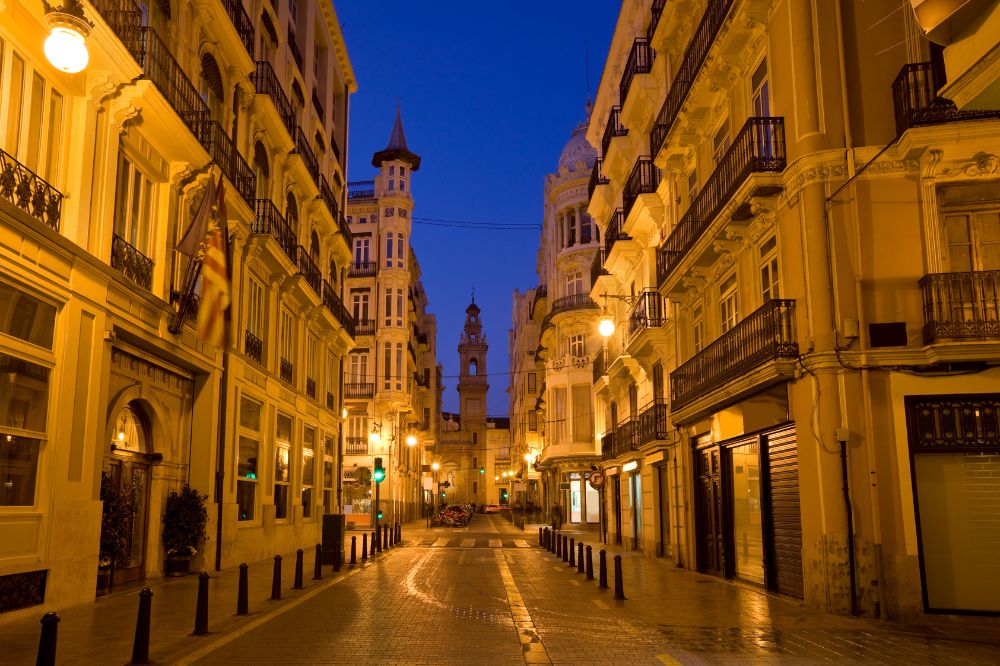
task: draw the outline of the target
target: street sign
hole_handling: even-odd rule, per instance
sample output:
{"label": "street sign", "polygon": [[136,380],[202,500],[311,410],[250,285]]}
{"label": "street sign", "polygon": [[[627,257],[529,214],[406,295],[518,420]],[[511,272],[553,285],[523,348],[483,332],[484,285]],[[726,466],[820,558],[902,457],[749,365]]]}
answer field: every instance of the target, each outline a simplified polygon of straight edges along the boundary
{"label": "street sign", "polygon": [[371,470],[366,467],[360,467],[355,471],[354,476],[355,480],[362,485],[366,485],[370,482],[371,478]]}
{"label": "street sign", "polygon": [[589,474],[588,480],[592,488],[599,489],[603,486],[604,482],[604,475],[599,471],[594,471]]}

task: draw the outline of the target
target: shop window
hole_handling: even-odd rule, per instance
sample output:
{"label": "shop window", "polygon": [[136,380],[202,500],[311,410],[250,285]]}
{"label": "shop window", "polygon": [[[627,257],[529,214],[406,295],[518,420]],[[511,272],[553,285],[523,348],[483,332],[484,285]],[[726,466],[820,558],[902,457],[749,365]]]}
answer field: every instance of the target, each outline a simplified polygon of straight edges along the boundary
{"label": "shop window", "polygon": [[260,444],[260,434],[262,405],[243,396],[240,403],[238,443],[237,488],[238,521],[253,521],[256,514],[258,478],[259,471],[258,467]]}
{"label": "shop window", "polygon": [[335,469],[334,460],[331,454],[336,453],[336,447],[334,437],[327,436],[326,441],[326,454],[323,464],[323,499],[324,513],[329,514],[336,513],[336,508],[334,505],[335,494],[334,493],[334,473]]}
{"label": "shop window", "polygon": [[291,458],[290,454],[291,448],[292,418],[280,413],[277,418],[274,471],[274,494],[275,516],[276,520],[285,520],[289,518],[288,512],[289,506],[289,488],[292,471],[290,467]]}
{"label": "shop window", "polygon": [[37,363],[6,353],[0,352],[0,449],[0,506],[34,506],[39,451],[46,438],[50,369]]}
{"label": "shop window", "polygon": [[52,349],[56,307],[8,285],[0,281],[0,332],[42,348]]}
{"label": "shop window", "polygon": [[314,428],[306,427],[303,434],[302,465],[301,499],[303,510],[303,518],[311,518],[314,501],[313,491],[314,479],[314,468],[316,433]]}

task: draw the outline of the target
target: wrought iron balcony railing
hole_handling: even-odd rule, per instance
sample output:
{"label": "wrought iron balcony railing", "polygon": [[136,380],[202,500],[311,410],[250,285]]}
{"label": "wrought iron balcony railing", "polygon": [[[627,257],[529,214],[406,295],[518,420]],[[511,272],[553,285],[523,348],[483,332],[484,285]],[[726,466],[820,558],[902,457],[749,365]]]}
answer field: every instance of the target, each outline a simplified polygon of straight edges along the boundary
{"label": "wrought iron balcony railing", "polygon": [[248,54],[252,59],[254,51],[255,33],[253,25],[250,16],[244,8],[241,0],[221,0],[229,16],[236,31]]}
{"label": "wrought iron balcony railing", "polygon": [[244,351],[247,356],[260,364],[263,358],[263,341],[255,335],[250,330],[245,330]]}
{"label": "wrought iron balcony railing", "polygon": [[255,61],[255,71],[250,75],[257,94],[266,95],[271,101],[290,137],[293,135],[298,122],[294,115],[294,110],[278,79],[270,62],[264,61]]}
{"label": "wrought iron balcony railing", "polygon": [[318,296],[322,296],[322,274],[306,248],[301,245],[297,245],[295,255],[295,261],[297,269],[297,273],[302,276],[306,282]]}
{"label": "wrought iron balcony railing", "polygon": [[371,277],[375,276],[377,269],[377,262],[367,261],[361,262],[352,262],[349,269],[349,277],[355,278],[366,277]]}
{"label": "wrought iron balcony railing", "polygon": [[946,340],[993,339],[1000,337],[1000,269],[991,271],[927,274],[919,281],[922,297],[924,317],[923,338],[925,343],[929,344]]}
{"label": "wrought iron balcony railing", "polygon": [[551,317],[569,311],[583,309],[599,309],[598,304],[587,294],[574,294],[559,298],[553,301],[551,308],[548,313],[547,317]]}
{"label": "wrought iron balcony railing", "polygon": [[667,439],[668,435],[668,406],[664,400],[660,399],[653,402],[639,413],[639,428],[638,441],[640,445]]}
{"label": "wrought iron balcony railing", "polygon": [[61,206],[64,195],[50,184],[0,148],[0,196],[52,229],[58,232],[61,218]]}
{"label": "wrought iron balcony railing", "polygon": [[321,174],[319,187],[321,196],[327,209],[331,214],[333,218],[339,222],[340,216],[340,210],[335,196],[325,176]]}
{"label": "wrought iron balcony railing", "polygon": [[273,203],[268,199],[257,199],[255,203],[256,216],[251,223],[251,232],[257,234],[266,234],[272,236],[292,262],[296,262],[296,249],[298,245],[297,237]]}
{"label": "wrought iron balcony railing", "polygon": [[619,90],[620,94],[619,103],[624,106],[632,83],[637,75],[650,72],[655,58],[655,52],[650,45],[647,38],[638,38],[634,41],[620,81]]}
{"label": "wrought iron balcony railing", "polygon": [[196,121],[192,129],[202,145],[211,156],[213,160],[248,205],[253,205],[255,201],[256,185],[256,175],[238,151],[233,141],[217,121]]}
{"label": "wrought iron balcony railing", "polygon": [[892,85],[897,134],[901,134],[911,127],[962,121],[1000,118],[1000,110],[959,110],[951,100],[937,96],[937,92],[946,82],[946,76],[942,67],[936,66],[929,61],[904,65]]}
{"label": "wrought iron balcony railing", "polygon": [[347,186],[348,192],[348,199],[374,198],[375,194],[375,185],[373,180],[366,181],[358,181],[348,182]]}
{"label": "wrought iron balcony railing", "polygon": [[332,151],[338,163],[341,163],[342,159],[339,143],[336,138],[336,128],[331,130],[329,139],[329,143]]}
{"label": "wrought iron balcony railing", "polygon": [[279,375],[281,380],[292,385],[294,376],[294,367],[292,362],[282,357],[280,361]]}
{"label": "wrought iron balcony railing", "polygon": [[113,234],[110,266],[118,271],[137,285],[147,290],[151,290],[153,267],[153,261],[117,234]]}
{"label": "wrought iron balcony railing", "polygon": [[316,380],[307,376],[306,381],[306,393],[309,398],[316,399]]}
{"label": "wrought iron balcony railing", "polygon": [[287,39],[289,50],[300,72],[304,74],[303,63],[303,58],[298,46],[295,33],[290,24],[287,33]]}
{"label": "wrought iron balcony railing", "polygon": [[344,384],[345,397],[351,399],[361,399],[373,397],[375,392],[375,384],[370,382],[353,382]]}
{"label": "wrought iron balcony railing", "polygon": [[630,236],[621,229],[624,223],[623,209],[618,209],[613,214],[605,233],[605,251],[606,257],[610,257],[613,246],[617,241],[624,240],[631,240]]}
{"label": "wrought iron balcony railing", "polygon": [[673,270],[697,241],[737,190],[752,173],[782,172],[786,165],[785,139],[783,117],[751,117],[747,121],[687,211],[657,251],[657,284],[662,285]]}
{"label": "wrought iron balcony railing", "polygon": [[795,339],[794,328],[795,301],[788,299],[772,299],[752,313],[683,364],[670,374],[670,397],[672,408],[677,409],[688,404],[697,398],[731,381],[739,378],[770,361],[781,359],[792,360],[798,357],[798,345]]}
{"label": "wrought iron balcony railing", "polygon": [[735,0],[709,0],[704,14],[684,54],[650,134],[651,154],[655,157],[662,148],[690,91],[721,28],[724,23]]}
{"label": "wrought iron balcony railing", "polygon": [[205,145],[199,133],[200,124],[208,120],[210,113],[207,105],[171,53],[169,49],[153,29],[144,26],[141,31],[143,51],[140,55],[139,62],[143,69],[143,75],[154,84],[181,119],[198,139]]}
{"label": "wrought iron balcony railing", "polygon": [[667,318],[662,296],[657,290],[647,289],[639,294],[628,315],[628,337],[629,343],[645,330],[651,328],[658,328],[665,325]]}
{"label": "wrought iron balcony railing", "polygon": [[592,285],[596,284],[598,278],[605,275],[609,275],[608,271],[604,268],[604,264],[606,257],[606,250],[602,247],[595,252],[591,267],[590,275],[591,279],[590,284]]}
{"label": "wrought iron balcony railing", "polygon": [[306,167],[307,171],[318,188],[320,184],[319,179],[320,178],[319,163],[306,137],[301,128],[297,126],[293,134],[295,145],[293,152],[301,157]]}
{"label": "wrought iron balcony railing", "polygon": [[362,320],[356,320],[355,327],[355,333],[357,336],[366,335],[374,335],[376,331],[376,324],[375,320],[369,319],[364,319]]}
{"label": "wrought iron balcony railing", "polygon": [[323,283],[322,300],[324,305],[352,338],[355,337],[356,331],[355,322],[352,316],[344,306],[340,298],[329,282],[324,280]]}
{"label": "wrought iron balcony railing", "polygon": [[610,110],[608,121],[605,127],[602,139],[602,155],[606,156],[612,140],[614,137],[625,136],[628,134],[628,130],[620,123],[620,107],[616,106]]}
{"label": "wrought iron balcony railing", "polygon": [[651,6],[651,19],[647,31],[647,40],[651,41],[660,21],[667,0],[653,0]]}
{"label": "wrought iron balcony railing", "polygon": [[616,457],[630,452],[637,451],[639,447],[639,422],[638,418],[633,416],[626,419],[617,425],[615,429],[613,441],[612,453],[611,457]]}
{"label": "wrought iron balcony railing", "polygon": [[609,183],[609,179],[602,174],[603,158],[597,158],[593,166],[588,186],[588,198],[592,198],[595,190],[598,185],[605,185]]}
{"label": "wrought iron balcony railing", "polygon": [[366,437],[358,437],[350,436],[345,438],[345,454],[350,455],[368,455],[368,441]]}
{"label": "wrought iron balcony railing", "polygon": [[353,245],[353,236],[345,217],[342,212],[337,218],[338,228],[349,247]]}
{"label": "wrought iron balcony railing", "polygon": [[616,456],[614,443],[615,435],[614,430],[610,430],[601,436],[602,457],[603,460],[607,460],[612,459]]}
{"label": "wrought iron balcony railing", "polygon": [[635,202],[641,194],[654,193],[659,185],[660,179],[660,172],[651,159],[643,157],[637,160],[623,190],[622,197],[624,218],[628,217]]}
{"label": "wrought iron balcony railing", "polygon": [[332,410],[334,409],[335,402],[335,398],[333,393],[328,391],[326,394],[326,403],[327,409]]}
{"label": "wrought iron balcony railing", "polygon": [[606,376],[608,364],[607,355],[607,350],[602,347],[597,353],[592,363],[593,383],[597,383],[602,377]]}

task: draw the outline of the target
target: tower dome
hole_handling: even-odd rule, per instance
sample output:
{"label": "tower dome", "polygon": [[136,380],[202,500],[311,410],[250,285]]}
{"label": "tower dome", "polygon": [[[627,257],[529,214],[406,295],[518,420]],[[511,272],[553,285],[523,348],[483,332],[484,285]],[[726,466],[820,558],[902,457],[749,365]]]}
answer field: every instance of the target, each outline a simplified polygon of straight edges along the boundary
{"label": "tower dome", "polygon": [[580,162],[584,163],[587,170],[591,169],[597,157],[597,152],[587,141],[585,136],[589,123],[589,111],[588,118],[575,128],[569,140],[565,145],[560,155],[559,164],[560,170],[564,167],[571,171],[576,171]]}

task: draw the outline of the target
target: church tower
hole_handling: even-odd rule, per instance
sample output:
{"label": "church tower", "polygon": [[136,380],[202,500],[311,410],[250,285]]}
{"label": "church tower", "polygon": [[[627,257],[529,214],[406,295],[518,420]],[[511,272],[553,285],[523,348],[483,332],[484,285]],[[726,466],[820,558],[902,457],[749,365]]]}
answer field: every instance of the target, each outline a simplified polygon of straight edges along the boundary
{"label": "church tower", "polygon": [[482,330],[480,315],[481,309],[475,304],[474,295],[472,301],[466,310],[466,318],[463,334],[458,347],[460,358],[460,375],[458,387],[462,428],[467,431],[476,432],[484,430],[486,426],[486,399],[488,389],[486,363],[488,346]]}

